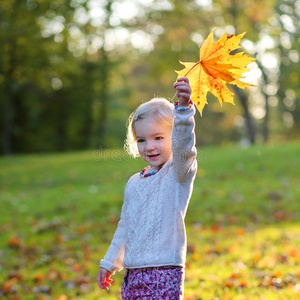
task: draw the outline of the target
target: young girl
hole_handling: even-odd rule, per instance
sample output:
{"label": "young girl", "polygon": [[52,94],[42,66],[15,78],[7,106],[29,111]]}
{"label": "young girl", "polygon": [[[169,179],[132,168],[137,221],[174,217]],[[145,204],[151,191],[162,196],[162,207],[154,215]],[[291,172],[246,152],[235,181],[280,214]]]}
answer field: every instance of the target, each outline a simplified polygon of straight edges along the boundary
{"label": "young girl", "polygon": [[191,90],[187,77],[182,77],[173,85],[177,89],[178,102],[175,102],[175,107],[167,100],[160,98],[156,98],[139,106],[130,116],[127,137],[127,145],[133,155],[139,154],[144,161],[150,165],[130,178],[125,188],[124,202],[119,224],[107,253],[101,262],[97,280],[100,287],[107,290],[113,280],[109,277],[124,267],[126,271],[121,290],[123,300],[143,299],[176,300],[183,299],[183,287],[186,250],[186,236],[184,220],[191,195],[197,167],[194,126],[195,107],[190,99]]}

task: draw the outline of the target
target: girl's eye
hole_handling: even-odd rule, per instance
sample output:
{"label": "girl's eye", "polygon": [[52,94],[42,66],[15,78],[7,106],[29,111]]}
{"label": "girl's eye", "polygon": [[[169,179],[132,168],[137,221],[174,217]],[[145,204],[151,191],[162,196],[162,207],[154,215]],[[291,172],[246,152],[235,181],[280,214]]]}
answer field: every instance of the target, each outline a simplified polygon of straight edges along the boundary
{"label": "girl's eye", "polygon": [[160,137],[156,137],[156,140],[162,140],[164,138]]}
{"label": "girl's eye", "polygon": [[140,143],[144,142],[144,140],[142,139],[138,139],[137,142]]}

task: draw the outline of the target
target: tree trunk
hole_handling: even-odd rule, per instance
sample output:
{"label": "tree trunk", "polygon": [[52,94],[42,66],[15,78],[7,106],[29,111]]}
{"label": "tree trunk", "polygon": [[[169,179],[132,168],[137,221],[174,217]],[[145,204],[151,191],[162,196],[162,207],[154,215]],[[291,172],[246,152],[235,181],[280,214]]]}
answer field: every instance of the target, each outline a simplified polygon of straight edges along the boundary
{"label": "tree trunk", "polygon": [[3,93],[4,91],[4,102],[3,106],[4,110],[3,115],[3,130],[2,147],[4,155],[11,155],[13,152],[12,142],[13,138],[13,132],[15,117],[15,111],[16,95],[18,88],[18,82],[14,78],[14,73],[15,69],[18,64],[16,52],[17,47],[16,42],[16,38],[14,32],[14,24],[17,22],[14,13],[17,10],[19,3],[18,1],[13,1],[10,9],[6,12],[4,11],[3,24],[7,24],[6,32],[10,32],[9,36],[6,34],[7,40],[4,39],[4,44],[3,46],[10,50],[7,58],[7,64],[8,68],[3,73],[5,79]]}
{"label": "tree trunk", "polygon": [[268,98],[266,94],[265,96],[265,110],[266,112],[264,120],[263,129],[263,139],[264,143],[267,143],[269,139],[269,111]]}
{"label": "tree trunk", "polygon": [[3,130],[3,136],[2,140],[3,154],[7,156],[12,154],[12,137],[13,117],[14,119],[13,112],[13,96],[10,92],[8,87],[5,92],[4,103],[4,116],[3,121],[4,119]]}
{"label": "tree trunk", "polygon": [[[101,72],[100,92],[99,97],[100,95],[100,108],[98,124],[97,128],[96,133],[99,138],[101,148],[102,147],[106,147],[106,141],[105,141],[107,126],[107,119],[108,107],[107,103],[109,102],[109,83],[110,63],[108,55],[105,49],[106,44],[105,31],[104,34],[104,40],[102,48],[100,50],[101,68],[100,72]],[[105,8],[106,12],[105,27],[106,30],[111,27],[110,23],[110,19],[112,12],[112,5],[113,1],[108,1]]]}
{"label": "tree trunk", "polygon": [[[12,149],[13,128],[14,124],[14,120],[15,108],[14,110],[15,102],[15,92],[17,87],[17,83],[13,79],[14,54],[12,50],[9,59],[9,68],[5,75],[5,85],[3,90],[4,92],[4,110],[3,115],[4,113],[3,122],[4,120],[3,129],[3,137],[2,141],[3,153],[5,155],[11,155],[13,150]],[[12,48],[13,49],[13,42],[11,42]]]}
{"label": "tree trunk", "polygon": [[[248,107],[248,101],[247,97],[244,92],[240,89],[238,87],[234,86],[235,93],[237,94],[241,102],[244,109],[244,116],[246,120],[246,124],[248,133],[248,137],[251,144],[255,144],[255,128]],[[238,10],[237,12],[238,7],[237,2],[236,0],[233,0],[230,7],[230,11],[232,15],[232,20],[234,28],[238,28],[236,20],[237,20],[237,16]]]}
{"label": "tree trunk", "polygon": [[100,104],[101,102],[100,108],[98,132],[97,131],[102,148],[106,146],[105,138],[106,134],[106,129],[107,119],[108,107],[107,102],[108,104],[109,91],[108,93],[109,85],[109,60],[106,52],[102,47],[101,52],[102,61],[101,66],[102,64],[101,73],[101,79],[100,86],[101,84],[100,95]]}
{"label": "tree trunk", "polygon": [[[264,143],[267,143],[269,138],[269,108],[268,99],[268,95],[262,90],[263,95],[264,93],[265,101],[265,112],[266,112],[263,125],[263,139]],[[268,78],[260,61],[258,59],[256,62],[262,72],[264,83],[264,87],[268,82]]]}
{"label": "tree trunk", "polygon": [[248,107],[248,100],[245,94],[242,90],[237,87],[234,87],[235,92],[238,96],[241,102],[244,109],[244,115],[246,120],[246,124],[248,133],[248,137],[251,144],[255,144],[255,129]]}

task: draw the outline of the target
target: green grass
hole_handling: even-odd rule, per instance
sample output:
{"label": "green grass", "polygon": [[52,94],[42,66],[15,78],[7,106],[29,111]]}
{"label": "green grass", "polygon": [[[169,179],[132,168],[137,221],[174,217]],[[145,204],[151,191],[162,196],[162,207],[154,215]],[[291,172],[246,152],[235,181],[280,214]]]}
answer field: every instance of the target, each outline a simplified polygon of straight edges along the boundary
{"label": "green grass", "polygon": [[[108,299],[120,299],[120,288],[124,271],[114,276],[115,282],[108,293],[99,289],[96,282],[99,261],[105,253],[116,228],[122,204],[124,188],[129,176],[145,167],[144,161],[130,159],[117,149],[109,151],[38,155],[21,155],[0,159],[0,299]],[[188,250],[185,289],[186,299],[297,299],[300,295],[300,165],[299,156],[300,143],[272,146],[256,146],[245,149],[237,147],[206,147],[197,149],[199,167],[186,220],[188,237]]]}

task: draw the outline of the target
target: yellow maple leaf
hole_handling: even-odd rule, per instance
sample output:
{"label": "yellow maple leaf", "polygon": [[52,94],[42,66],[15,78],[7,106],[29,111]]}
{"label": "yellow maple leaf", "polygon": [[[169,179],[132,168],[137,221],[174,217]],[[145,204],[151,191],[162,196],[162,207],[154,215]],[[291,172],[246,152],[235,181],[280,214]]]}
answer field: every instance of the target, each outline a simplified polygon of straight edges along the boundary
{"label": "yellow maple leaf", "polygon": [[230,52],[239,48],[240,48],[239,43],[245,34],[245,32],[237,36],[233,35],[227,36],[225,31],[223,35],[217,42],[213,43],[213,29],[203,44],[199,52],[200,58],[199,62],[179,62],[186,67],[179,71],[174,71],[178,74],[177,78],[184,77],[188,77],[192,91],[191,99],[195,104],[201,115],[204,107],[207,103],[206,95],[208,91],[218,98],[221,105],[224,102],[232,103],[234,106],[233,98],[234,94],[228,89],[225,83],[235,85],[240,88],[244,88],[247,86],[255,86],[241,81],[239,79],[244,78],[242,74],[249,70],[246,66],[255,60],[242,52],[238,53],[234,55],[230,55]]}

